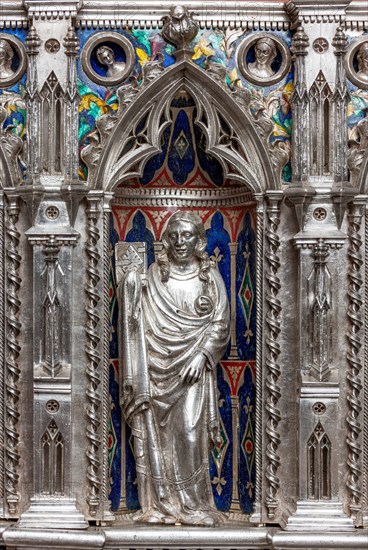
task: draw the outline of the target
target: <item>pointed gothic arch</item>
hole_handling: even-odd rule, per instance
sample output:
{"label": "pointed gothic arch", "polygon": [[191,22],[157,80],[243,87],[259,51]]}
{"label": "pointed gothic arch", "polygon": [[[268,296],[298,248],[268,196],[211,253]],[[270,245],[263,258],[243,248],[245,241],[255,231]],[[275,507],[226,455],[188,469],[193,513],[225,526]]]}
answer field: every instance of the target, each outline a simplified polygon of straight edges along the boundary
{"label": "pointed gothic arch", "polygon": [[220,84],[203,70],[188,60],[184,60],[163,71],[161,76],[146,86],[122,112],[106,141],[95,169],[90,176],[90,184],[92,188],[113,191],[117,185],[130,178],[141,176],[146,162],[155,154],[161,150],[160,142],[162,133],[171,122],[169,109],[171,100],[179,90],[184,89],[194,98],[197,109],[197,121],[206,135],[208,152],[218,159],[224,168],[224,175],[245,185],[253,192],[257,193],[280,188],[280,184],[272,168],[272,162],[266,144],[262,139],[249,110],[241,106],[232,96],[232,92]]}

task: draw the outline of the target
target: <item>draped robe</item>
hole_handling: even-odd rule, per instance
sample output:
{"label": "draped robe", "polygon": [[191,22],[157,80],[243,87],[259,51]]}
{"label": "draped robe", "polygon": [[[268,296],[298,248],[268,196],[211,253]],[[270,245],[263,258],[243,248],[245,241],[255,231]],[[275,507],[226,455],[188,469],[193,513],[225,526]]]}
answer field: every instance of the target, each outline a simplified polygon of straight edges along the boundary
{"label": "draped robe", "polygon": [[[215,509],[210,483],[208,466],[209,440],[216,444],[219,437],[219,415],[217,402],[216,367],[226,348],[230,330],[230,317],[226,290],[219,271],[211,267],[209,273],[209,281],[205,283],[199,278],[199,270],[189,275],[182,276],[171,274],[167,282],[162,282],[159,265],[153,264],[148,272],[146,286],[142,287],[141,277],[135,272],[128,272],[120,286],[122,368],[122,389],[121,402],[125,417],[133,431],[139,496],[142,512],[135,518],[143,521],[171,523],[176,521],[198,524],[214,524],[222,516]],[[191,384],[182,378],[181,374],[188,361],[197,353],[203,353],[207,364],[199,380]]]}

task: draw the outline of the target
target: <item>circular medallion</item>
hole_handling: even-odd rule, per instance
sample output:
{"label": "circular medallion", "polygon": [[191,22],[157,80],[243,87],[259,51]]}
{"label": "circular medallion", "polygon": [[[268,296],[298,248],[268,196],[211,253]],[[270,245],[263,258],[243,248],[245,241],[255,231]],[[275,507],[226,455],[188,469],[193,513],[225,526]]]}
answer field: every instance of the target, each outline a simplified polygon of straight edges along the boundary
{"label": "circular medallion", "polygon": [[315,414],[320,415],[324,414],[326,410],[326,407],[324,403],[320,402],[317,402],[313,404],[312,409]]}
{"label": "circular medallion", "polygon": [[4,33],[0,33],[0,88],[5,88],[10,87],[20,80],[27,68],[27,57],[24,46],[19,39],[11,35]]}
{"label": "circular medallion", "polygon": [[347,76],[351,82],[360,88],[368,89],[368,34],[367,34],[352,42],[347,51],[345,58],[345,64]]}
{"label": "circular medallion", "polygon": [[322,207],[318,207],[314,210],[313,215],[313,217],[318,221],[322,221],[326,219],[327,215],[327,210]]}
{"label": "circular medallion", "polygon": [[59,51],[60,49],[60,43],[57,39],[51,38],[45,42],[45,48],[48,53],[55,53]]}
{"label": "circular medallion", "polygon": [[92,81],[103,86],[113,86],[118,84],[125,80],[131,73],[133,69],[135,60],[135,53],[132,43],[124,36],[115,32],[101,32],[94,35],[88,39],[83,49],[81,54],[83,70]]}
{"label": "circular medallion", "polygon": [[325,53],[328,49],[329,47],[329,43],[326,38],[322,37],[318,37],[320,38],[316,38],[313,42],[313,50],[317,53],[321,54]]}
{"label": "circular medallion", "polygon": [[47,402],[45,406],[45,407],[48,413],[52,414],[56,414],[59,410],[60,406],[59,407],[59,402],[56,400],[52,399],[48,401]]}
{"label": "circular medallion", "polygon": [[59,209],[55,206],[49,206],[46,210],[46,216],[50,219],[54,220],[58,218],[59,216]]}
{"label": "circular medallion", "polygon": [[240,45],[237,55],[237,60],[240,72],[248,81],[259,86],[269,86],[277,83],[283,79],[290,70],[291,62],[291,58],[289,50],[287,46],[280,38],[269,32],[256,32],[248,36]]}

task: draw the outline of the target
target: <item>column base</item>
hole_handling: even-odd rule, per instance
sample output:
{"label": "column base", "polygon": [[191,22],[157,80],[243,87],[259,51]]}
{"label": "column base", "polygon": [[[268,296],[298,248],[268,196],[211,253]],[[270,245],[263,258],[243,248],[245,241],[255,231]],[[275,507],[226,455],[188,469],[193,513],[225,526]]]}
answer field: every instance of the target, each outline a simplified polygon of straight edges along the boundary
{"label": "column base", "polygon": [[350,531],[354,530],[354,524],[352,519],[344,513],[341,503],[337,502],[309,501],[297,501],[297,511],[293,515],[289,517],[285,529],[289,531],[315,531],[326,532],[324,531],[335,532]]}
{"label": "column base", "polygon": [[115,516],[111,509],[111,504],[109,501],[105,501],[103,504],[103,518],[102,523],[110,523],[114,521],[115,520]]}
{"label": "column base", "polygon": [[31,504],[28,510],[22,514],[18,522],[18,526],[22,528],[27,528],[50,529],[54,528],[73,529],[86,529],[89,525],[82,514],[78,511],[74,502],[61,497],[54,500],[41,500],[31,499]]}

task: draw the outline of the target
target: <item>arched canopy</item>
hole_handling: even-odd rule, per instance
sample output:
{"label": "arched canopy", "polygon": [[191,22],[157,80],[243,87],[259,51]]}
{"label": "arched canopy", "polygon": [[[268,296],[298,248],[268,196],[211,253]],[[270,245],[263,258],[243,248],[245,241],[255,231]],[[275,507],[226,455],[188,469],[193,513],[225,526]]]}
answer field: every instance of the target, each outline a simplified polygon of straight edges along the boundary
{"label": "arched canopy", "polygon": [[135,101],[125,108],[105,143],[96,168],[90,180],[90,184],[93,188],[111,191],[122,182],[134,177],[141,176],[148,159],[161,150],[161,135],[170,122],[170,105],[173,98],[180,90],[185,90],[193,97],[197,108],[197,121],[206,135],[208,152],[217,158],[223,166],[225,177],[237,180],[245,185],[252,191],[257,193],[279,188],[279,183],[276,179],[267,147],[260,136],[250,113],[233,99],[232,92],[217,82],[203,70],[190,61],[183,60],[165,70],[159,77],[144,88],[136,97]]}

